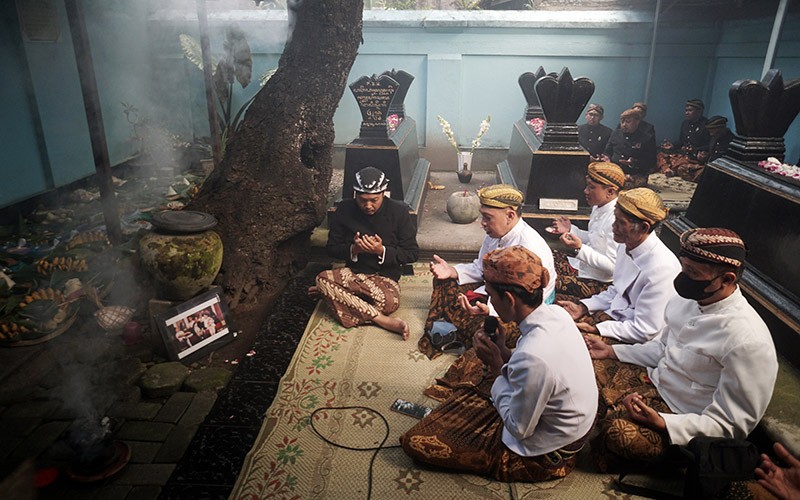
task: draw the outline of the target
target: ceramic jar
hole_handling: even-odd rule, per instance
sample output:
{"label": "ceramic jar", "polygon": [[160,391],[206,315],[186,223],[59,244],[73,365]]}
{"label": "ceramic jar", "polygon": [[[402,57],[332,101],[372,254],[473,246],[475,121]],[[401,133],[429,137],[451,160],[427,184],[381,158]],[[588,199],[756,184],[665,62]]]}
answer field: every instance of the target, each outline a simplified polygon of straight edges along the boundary
{"label": "ceramic jar", "polygon": [[184,211],[162,211],[153,216],[154,230],[141,238],[139,245],[140,258],[143,266],[159,284],[160,292],[166,299],[186,301],[208,288],[216,277],[222,264],[223,246],[219,235],[211,229],[217,222],[213,216],[202,212]]}
{"label": "ceramic jar", "polygon": [[465,190],[456,192],[451,194],[447,201],[446,208],[448,215],[453,222],[460,224],[468,224],[476,220],[479,216],[480,202],[479,198],[476,193]]}
{"label": "ceramic jar", "polygon": [[461,183],[469,183],[472,177],[471,165],[473,153],[469,152],[458,152],[458,161],[457,172],[458,178]]}

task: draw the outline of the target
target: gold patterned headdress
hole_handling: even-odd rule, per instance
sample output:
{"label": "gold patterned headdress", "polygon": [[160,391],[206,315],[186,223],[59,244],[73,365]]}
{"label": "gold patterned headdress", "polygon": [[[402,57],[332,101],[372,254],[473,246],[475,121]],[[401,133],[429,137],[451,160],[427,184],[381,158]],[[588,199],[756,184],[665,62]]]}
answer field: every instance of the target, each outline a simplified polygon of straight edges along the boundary
{"label": "gold patterned headdress", "polygon": [[665,219],[668,213],[668,211],[659,195],[648,188],[636,188],[630,190],[621,192],[617,201],[617,206],[625,212],[636,218],[649,223],[652,225]]}
{"label": "gold patterned headdress", "polygon": [[524,195],[512,186],[504,184],[499,184],[481,188],[478,193],[481,204],[489,207],[498,208],[512,208],[516,209],[523,205],[524,199]]}
{"label": "gold patterned headdress", "polygon": [[595,182],[608,186],[612,186],[621,189],[625,183],[625,175],[622,169],[614,163],[610,162],[591,162],[588,167],[588,176]]}

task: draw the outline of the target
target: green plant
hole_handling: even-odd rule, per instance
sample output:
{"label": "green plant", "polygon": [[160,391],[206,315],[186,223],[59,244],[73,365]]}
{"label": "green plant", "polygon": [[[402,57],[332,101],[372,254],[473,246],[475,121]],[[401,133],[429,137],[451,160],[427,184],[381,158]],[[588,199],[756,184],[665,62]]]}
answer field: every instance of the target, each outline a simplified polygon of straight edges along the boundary
{"label": "green plant", "polygon": [[[245,89],[250,83],[252,75],[252,57],[249,45],[244,34],[239,28],[229,27],[226,31],[225,40],[223,45],[224,53],[218,61],[212,57],[213,89],[217,99],[217,107],[218,121],[222,129],[220,140],[223,152],[227,143],[239,129],[244,113],[255,98],[255,95],[243,103],[235,114],[232,109],[233,86],[237,82]],[[201,70],[203,69],[202,53],[200,45],[194,38],[186,34],[181,34],[179,38],[184,55],[192,63]],[[271,76],[276,72],[275,68],[263,74],[259,79],[260,86],[264,86]]]}
{"label": "green plant", "polygon": [[480,0],[453,0],[452,5],[456,10],[480,10]]}
{"label": "green plant", "polygon": [[405,10],[414,10],[417,8],[416,4],[416,0],[387,0],[386,5],[386,9]]}

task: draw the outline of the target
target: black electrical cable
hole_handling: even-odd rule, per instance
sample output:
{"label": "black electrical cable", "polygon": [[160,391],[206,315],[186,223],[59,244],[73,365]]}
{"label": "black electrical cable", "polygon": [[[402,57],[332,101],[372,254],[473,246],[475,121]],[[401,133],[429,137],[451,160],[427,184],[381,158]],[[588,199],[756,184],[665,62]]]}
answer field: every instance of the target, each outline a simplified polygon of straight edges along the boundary
{"label": "black electrical cable", "polygon": [[[367,500],[371,498],[372,483],[373,477],[373,465],[378,453],[381,449],[401,448],[401,445],[384,446],[389,436],[390,427],[385,417],[378,411],[365,406],[344,406],[340,407],[322,407],[315,410],[310,414],[310,425],[313,431],[323,440],[330,445],[344,449],[358,451],[366,451],[375,450],[370,460],[368,479],[368,487]],[[353,409],[363,409],[373,413],[380,417],[385,425],[385,434],[380,444],[376,447],[367,447],[361,448],[348,446],[333,442],[318,431],[314,424],[314,418],[316,414],[323,411],[335,410],[350,410]]]}

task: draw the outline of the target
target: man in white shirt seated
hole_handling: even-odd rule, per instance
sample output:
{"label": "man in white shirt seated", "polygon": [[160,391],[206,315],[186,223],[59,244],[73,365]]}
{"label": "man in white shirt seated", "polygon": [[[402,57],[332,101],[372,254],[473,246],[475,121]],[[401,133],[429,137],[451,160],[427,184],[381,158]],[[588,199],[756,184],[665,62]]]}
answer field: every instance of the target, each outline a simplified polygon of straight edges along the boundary
{"label": "man in white shirt seated", "polygon": [[639,345],[610,345],[589,336],[585,342],[593,359],[617,360],[595,365],[601,395],[602,415],[597,436],[592,442],[592,450],[599,467],[605,471],[628,461],[648,461],[660,457],[668,444],[685,445],[695,436],[705,436],[744,439],[761,420],[770,401],[778,370],[775,348],[767,326],[743,296],[738,286],[744,267],[746,246],[737,234],[725,228],[698,228],[682,233],[680,259],[682,271],[673,282],[678,295],[669,300],[665,313],[666,325],[655,339]]}
{"label": "man in white shirt seated", "polygon": [[665,219],[668,212],[658,194],[647,188],[638,188],[620,193],[615,208],[615,220],[613,224],[613,235],[619,246],[612,284],[606,291],[579,302],[558,301],[578,323],[581,332],[600,335],[611,342],[642,343],[652,338],[664,325],[663,313],[667,302],[675,293],[671,283],[680,270],[680,264],[672,252],[663,244],[654,231],[656,225]]}
{"label": "man in white shirt seated", "polygon": [[610,162],[594,162],[589,164],[584,193],[587,202],[592,208],[587,230],[583,230],[572,224],[568,218],[560,217],[553,221],[553,231],[561,235],[560,239],[567,249],[568,257],[558,251],[554,252],[555,264],[557,271],[556,293],[570,296],[576,299],[586,298],[604,291],[612,280],[618,248],[618,244],[613,238],[612,227],[616,202],[620,189],[624,186],[625,174],[619,166]]}
{"label": "man in white shirt seated", "polygon": [[[424,334],[418,342],[418,349],[432,359],[441,353],[440,346],[432,344],[430,333],[434,321],[441,320],[451,323],[458,329],[458,342],[466,349],[471,345],[472,334],[481,327],[485,315],[489,314],[489,307],[483,302],[476,303],[473,299],[475,293],[482,295],[485,302],[483,266],[483,257],[492,250],[517,245],[527,248],[540,257],[544,266],[550,274],[550,280],[544,286],[544,303],[553,303],[556,275],[552,252],[544,239],[520,217],[524,198],[523,193],[509,185],[498,184],[479,189],[481,224],[486,234],[477,258],[469,263],[451,265],[435,254],[429,268],[434,275],[432,296]],[[512,348],[520,331],[515,327],[509,327],[508,343]]]}
{"label": "man in white shirt seated", "polygon": [[550,279],[549,273],[535,254],[520,245],[494,250],[483,257],[483,265],[486,289],[497,312],[503,321],[518,324],[522,334],[513,353],[505,346],[505,331],[501,329],[496,339],[492,340],[482,328],[475,334],[473,340],[475,351],[485,367],[483,379],[477,386],[461,386],[441,405],[403,435],[401,441],[404,451],[416,461],[440,467],[484,475],[505,482],[529,482],[550,480],[563,477],[570,473],[593,425],[596,412],[598,395],[591,361],[581,336],[568,314],[558,306],[543,304],[543,288]]}

